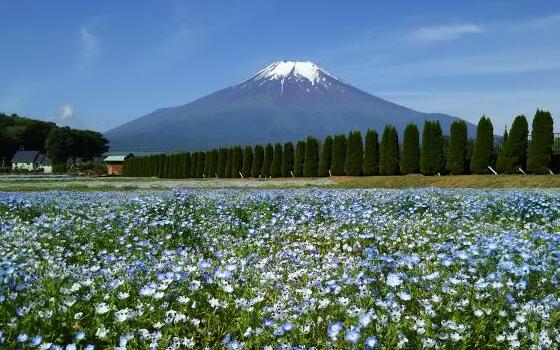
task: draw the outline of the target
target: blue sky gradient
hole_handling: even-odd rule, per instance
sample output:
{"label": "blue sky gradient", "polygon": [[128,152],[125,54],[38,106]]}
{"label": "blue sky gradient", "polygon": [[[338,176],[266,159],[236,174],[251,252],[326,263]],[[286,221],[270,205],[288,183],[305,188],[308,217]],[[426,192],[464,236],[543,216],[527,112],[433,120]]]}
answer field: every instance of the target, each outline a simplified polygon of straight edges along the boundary
{"label": "blue sky gradient", "polygon": [[61,124],[104,131],[163,107],[180,105],[240,81],[271,63],[282,59],[311,60],[346,82],[375,95],[420,111],[448,113],[476,123],[482,114],[490,115],[498,134],[520,113],[531,118],[538,106],[553,113],[556,131],[560,124],[560,1],[483,1],[461,2],[439,1],[351,1],[94,1],[0,1],[0,111],[55,121]]}

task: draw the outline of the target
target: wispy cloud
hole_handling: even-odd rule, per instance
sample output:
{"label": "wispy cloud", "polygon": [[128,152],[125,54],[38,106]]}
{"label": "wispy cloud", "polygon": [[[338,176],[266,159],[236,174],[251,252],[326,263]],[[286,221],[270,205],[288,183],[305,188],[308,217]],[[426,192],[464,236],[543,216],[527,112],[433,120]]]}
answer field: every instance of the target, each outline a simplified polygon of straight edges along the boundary
{"label": "wispy cloud", "polygon": [[459,25],[445,25],[425,27],[414,30],[409,36],[412,39],[427,43],[453,40],[466,35],[482,33],[483,29],[479,26],[475,24],[461,24]]}
{"label": "wispy cloud", "polygon": [[80,29],[79,35],[82,63],[86,63],[99,56],[101,52],[100,42],[98,36],[95,35],[89,27],[84,25]]}
{"label": "wispy cloud", "polygon": [[62,106],[61,113],[61,118],[62,120],[66,120],[71,119],[74,115],[74,109],[72,105],[70,104],[65,104]]}

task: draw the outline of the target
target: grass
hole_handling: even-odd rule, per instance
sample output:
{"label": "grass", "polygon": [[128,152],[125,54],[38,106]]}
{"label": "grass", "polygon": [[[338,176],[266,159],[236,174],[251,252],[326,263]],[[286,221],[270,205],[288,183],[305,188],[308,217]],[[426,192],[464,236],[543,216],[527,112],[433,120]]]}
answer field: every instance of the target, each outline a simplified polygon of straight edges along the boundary
{"label": "grass", "polygon": [[472,175],[450,176],[435,176],[408,175],[404,176],[379,176],[357,177],[333,177],[338,187],[351,188],[392,188],[429,187],[452,188],[553,188],[560,187],[560,176],[556,175]]}

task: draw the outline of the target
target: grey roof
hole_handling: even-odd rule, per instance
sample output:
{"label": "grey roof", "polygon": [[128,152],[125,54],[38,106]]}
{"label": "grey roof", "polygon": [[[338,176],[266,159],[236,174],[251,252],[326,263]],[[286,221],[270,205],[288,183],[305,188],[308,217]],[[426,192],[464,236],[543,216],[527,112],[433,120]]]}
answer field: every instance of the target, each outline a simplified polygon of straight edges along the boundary
{"label": "grey roof", "polygon": [[49,158],[44,154],[40,154],[37,160],[37,162],[41,165],[46,166],[50,166],[51,164],[51,162]]}
{"label": "grey roof", "polygon": [[41,152],[37,151],[19,151],[12,157],[12,162],[21,163],[35,163],[39,157]]}

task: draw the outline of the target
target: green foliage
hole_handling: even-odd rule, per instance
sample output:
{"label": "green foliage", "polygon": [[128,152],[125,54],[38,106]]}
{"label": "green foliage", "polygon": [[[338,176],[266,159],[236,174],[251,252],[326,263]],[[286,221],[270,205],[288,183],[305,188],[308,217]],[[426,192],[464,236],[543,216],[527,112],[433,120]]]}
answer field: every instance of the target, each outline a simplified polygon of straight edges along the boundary
{"label": "green foliage", "polygon": [[480,120],[477,126],[477,133],[474,145],[473,154],[471,160],[470,169],[473,174],[487,174],[491,172],[487,167],[492,165],[493,145],[494,145],[493,136],[493,126],[489,118],[483,116]]}
{"label": "green foliage", "polygon": [[251,177],[252,172],[253,158],[253,150],[251,146],[245,146],[243,152],[243,159],[242,172],[244,177]]}
{"label": "green foliage", "polygon": [[51,160],[52,163],[57,165],[64,164],[70,159],[72,150],[74,146],[74,140],[72,136],[72,132],[70,128],[66,127],[62,128],[53,128],[49,134],[46,140],[46,145],[45,143],[47,157]]}
{"label": "green foliage", "polygon": [[528,151],[527,168],[529,172],[539,174],[544,174],[548,172],[552,157],[552,148],[554,140],[553,127],[553,120],[550,112],[538,110],[537,111],[534,118],[532,124],[531,142]]}
{"label": "green foliage", "polygon": [[215,149],[210,152],[210,159],[208,171],[208,177],[216,177],[217,175],[217,166],[218,162],[219,150]]}
{"label": "green foliage", "polygon": [[363,158],[363,145],[362,136],[360,131],[352,131],[348,134],[346,151],[345,171],[346,175],[351,176],[359,176],[362,174]]}
{"label": "green foliage", "polygon": [[231,177],[233,178],[237,178],[241,177],[240,172],[242,171],[243,153],[241,146],[234,146],[233,149],[232,159],[231,166]]}
{"label": "green foliage", "polygon": [[191,178],[197,178],[197,173],[199,158],[199,152],[194,152],[192,156],[191,171]]}
{"label": "green foliage", "polygon": [[305,141],[301,140],[297,142],[296,147],[294,161],[294,176],[297,177],[302,177],[303,175],[303,165],[304,167],[306,149],[306,145]]}
{"label": "green foliage", "polygon": [[402,155],[400,161],[400,171],[402,175],[419,173],[420,169],[420,155],[419,132],[418,127],[414,124],[408,124],[405,128],[404,132],[402,150]]}
{"label": "green foliage", "polygon": [[283,152],[281,143],[276,143],[274,146],[273,152],[273,156],[271,164],[270,176],[275,178],[283,176],[282,175],[282,154]]}
{"label": "green foliage", "polygon": [[519,173],[519,168],[526,169],[528,140],[528,123],[526,117],[522,115],[516,117],[513,123],[509,134],[505,131],[502,141],[502,145],[498,154],[496,165],[498,171],[506,173]]}
{"label": "green foliage", "polygon": [[347,154],[346,147],[346,136],[343,134],[339,135],[336,135],[333,142],[332,161],[331,171],[333,176],[344,176],[345,174],[346,152]]}
{"label": "green foliage", "polygon": [[261,171],[263,166],[264,156],[264,149],[262,145],[256,145],[254,149],[254,153],[253,162],[252,166],[251,173],[254,178],[259,178],[257,177],[261,176]]}
{"label": "green foliage", "polygon": [[422,137],[422,141],[420,159],[420,170],[423,175],[435,175],[441,172],[444,168],[443,149],[443,133],[439,121],[425,121]]}
{"label": "green foliage", "polygon": [[309,136],[306,141],[304,162],[303,169],[303,177],[316,177],[318,173],[319,159],[319,143],[318,139],[312,136]]}
{"label": "green foliage", "polygon": [[273,147],[271,143],[269,143],[265,146],[264,153],[264,158],[262,167],[261,172],[261,177],[266,178],[270,177],[270,172],[272,163],[273,155]]}
{"label": "green foliage", "polygon": [[289,142],[288,142],[283,145],[282,165],[282,176],[285,177],[291,177],[292,175],[294,164],[294,148],[293,143]]}
{"label": "green foliage", "polygon": [[379,156],[380,158],[379,150],[379,146],[378,135],[376,131],[372,129],[368,129],[366,133],[365,142],[364,156],[363,167],[363,175],[370,176],[379,174]]}
{"label": "green foliage", "polygon": [[204,171],[205,169],[205,159],[206,157],[205,152],[199,152],[198,155],[197,169],[196,172],[197,178],[203,178],[205,175]]}
{"label": "green foliage", "polygon": [[225,172],[224,177],[226,178],[230,178],[231,176],[232,171],[233,151],[233,147],[229,147],[231,148],[228,148],[228,154],[226,160]]}
{"label": "green foliage", "polygon": [[217,173],[219,178],[226,178],[226,168],[228,156],[228,149],[226,148],[220,148],[218,152],[217,167]]}
{"label": "green foliage", "polygon": [[384,129],[381,141],[380,148],[380,158],[379,169],[380,175],[397,175],[399,172],[399,150],[398,135],[397,131],[395,127],[391,125],[387,125]]}
{"label": "green foliage", "polygon": [[327,136],[324,140],[322,146],[321,154],[319,164],[318,172],[318,176],[323,176],[321,177],[329,176],[329,171],[331,167],[332,161],[333,143],[333,139],[331,136]]}
{"label": "green foliage", "polygon": [[467,173],[467,155],[468,137],[467,126],[465,122],[461,120],[457,120],[452,123],[450,129],[450,133],[449,144],[447,152],[447,162],[446,169],[453,175],[461,175]]}

